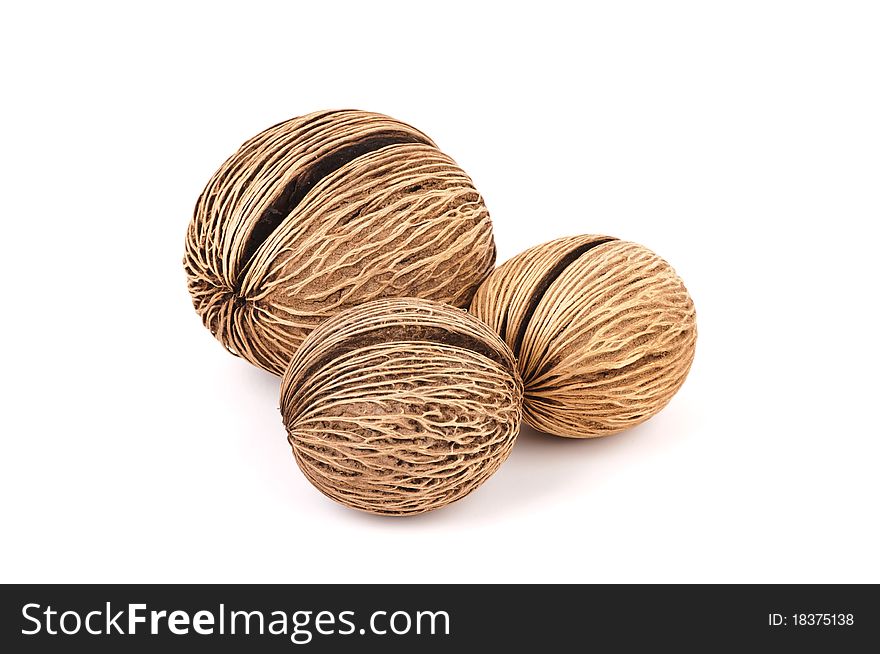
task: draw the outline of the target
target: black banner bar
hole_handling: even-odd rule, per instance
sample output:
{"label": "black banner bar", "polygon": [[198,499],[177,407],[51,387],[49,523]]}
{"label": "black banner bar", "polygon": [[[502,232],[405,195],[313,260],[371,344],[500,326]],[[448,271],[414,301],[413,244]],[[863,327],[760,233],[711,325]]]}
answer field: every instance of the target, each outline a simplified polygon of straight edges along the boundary
{"label": "black banner bar", "polygon": [[483,586],[449,585],[8,585],[2,587],[0,644],[5,652],[66,651],[75,647],[91,652],[114,652],[143,647],[164,652],[192,651],[194,647],[209,647],[209,651],[308,652],[369,650],[433,652],[490,643],[493,650],[585,651],[602,643],[626,650],[650,644],[713,650],[720,646],[798,647],[803,651],[849,648],[879,641],[880,598],[876,586],[862,585],[561,585],[505,585]]}

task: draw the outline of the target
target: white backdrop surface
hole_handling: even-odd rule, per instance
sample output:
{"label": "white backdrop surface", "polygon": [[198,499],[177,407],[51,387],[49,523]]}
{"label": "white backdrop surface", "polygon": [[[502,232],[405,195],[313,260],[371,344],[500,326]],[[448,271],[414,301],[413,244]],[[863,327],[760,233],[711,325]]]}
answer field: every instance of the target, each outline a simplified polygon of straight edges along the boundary
{"label": "white backdrop surface", "polygon": [[[610,3],[248,3],[237,7],[215,3],[152,3],[137,9],[122,4],[32,3],[5,6],[0,20],[2,177],[3,376],[0,581],[190,582],[557,581],[602,582],[880,582],[878,378],[878,219],[880,215],[880,9],[868,2]],[[385,519],[346,510],[315,491],[295,467],[278,414],[278,379],[226,354],[199,322],[189,300],[182,268],[183,237],[196,197],[213,171],[241,142],[273,123],[317,109],[347,107],[381,111],[422,128],[473,177],[492,213],[500,262],[535,243],[574,233],[606,233],[645,244],[671,262],[694,295],[700,336],[690,379],[661,415],[623,435],[580,443],[523,431],[512,456],[495,476],[468,498],[440,511],[410,519]]]}

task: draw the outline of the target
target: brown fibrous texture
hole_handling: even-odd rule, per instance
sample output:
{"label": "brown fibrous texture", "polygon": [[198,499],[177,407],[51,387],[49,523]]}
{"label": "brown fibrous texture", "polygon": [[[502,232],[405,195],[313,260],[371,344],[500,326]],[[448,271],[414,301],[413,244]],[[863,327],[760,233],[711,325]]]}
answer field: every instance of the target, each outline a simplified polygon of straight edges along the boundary
{"label": "brown fibrous texture", "polygon": [[249,140],[214,174],[199,198],[187,233],[184,262],[193,303],[204,323],[228,350],[267,370],[280,375],[307,334],[323,320],[356,305],[378,298],[414,296],[467,307],[476,289],[494,266],[495,250],[488,211],[469,177],[422,132],[386,116],[362,111],[321,111],[275,125]]}
{"label": "brown fibrous texture", "polygon": [[681,279],[666,261],[641,245],[604,236],[586,235],[559,239],[531,248],[501,265],[487,278],[473,298],[470,310],[504,339],[515,354],[525,387],[524,418],[533,428],[560,436],[586,438],[612,434],[645,421],[665,406],[685,381],[694,356],[697,331],[694,305]]}
{"label": "brown fibrous texture", "polygon": [[310,334],[294,356],[282,380],[280,408],[296,462],[314,486],[329,497],[349,507],[384,515],[412,515],[432,510],[464,497],[485,481],[507,457],[517,436],[522,410],[522,386],[511,351],[493,331],[461,309],[427,300],[405,298],[373,301],[326,321]]}

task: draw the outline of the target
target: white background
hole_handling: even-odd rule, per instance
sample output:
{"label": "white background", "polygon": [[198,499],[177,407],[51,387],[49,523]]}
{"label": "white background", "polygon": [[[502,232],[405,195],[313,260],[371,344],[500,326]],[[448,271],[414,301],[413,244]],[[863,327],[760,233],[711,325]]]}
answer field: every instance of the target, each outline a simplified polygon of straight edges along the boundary
{"label": "white background", "polygon": [[[876,4],[848,2],[478,4],[480,3],[243,3],[236,10],[212,2],[127,5],[7,3],[0,18],[2,178],[2,417],[0,581],[128,582],[576,581],[581,582],[880,582],[878,379],[878,220],[880,213],[880,18]],[[531,245],[571,233],[607,233],[643,243],[673,263],[696,302],[700,337],[691,377],[664,412],[629,433],[596,441],[566,441],[524,430],[508,463],[471,497],[433,513],[410,519],[379,518],[344,509],[315,491],[295,467],[278,413],[278,379],[227,354],[203,327],[191,306],[181,264],[184,234],[197,196],[213,171],[241,142],[271,124],[315,109],[346,107],[383,111],[425,130],[470,173],[492,211],[500,262]]]}

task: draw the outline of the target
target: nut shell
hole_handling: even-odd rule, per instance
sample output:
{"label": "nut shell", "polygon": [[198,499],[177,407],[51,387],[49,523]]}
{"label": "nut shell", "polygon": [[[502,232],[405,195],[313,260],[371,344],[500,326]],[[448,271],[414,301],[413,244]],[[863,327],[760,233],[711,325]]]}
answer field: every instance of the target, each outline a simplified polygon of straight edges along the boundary
{"label": "nut shell", "polygon": [[514,351],[525,387],[524,419],[536,429],[560,436],[586,438],[613,434],[647,420],[666,405],[685,380],[693,359],[697,334],[694,305],[682,281],[666,262],[644,246],[603,236],[586,235],[559,239],[531,248],[498,267],[481,286],[471,303],[470,312],[495,330]]}
{"label": "nut shell", "polygon": [[492,474],[509,454],[517,435],[522,411],[522,385],[512,353],[496,334],[463,310],[430,301],[406,298],[374,301],[332,318],[313,331],[296,353],[282,380],[280,408],[296,462],[313,485],[332,499],[352,508],[384,515],[411,515],[435,509],[468,495]]}
{"label": "nut shell", "polygon": [[293,353],[316,325],[343,310],[380,297],[420,297],[467,307],[476,289],[494,266],[495,250],[488,211],[468,176],[422,132],[386,116],[354,110],[318,112],[281,123],[248,140],[214,175],[199,198],[187,235],[184,263],[193,304],[207,327],[230,351],[271,372],[282,374]]}

